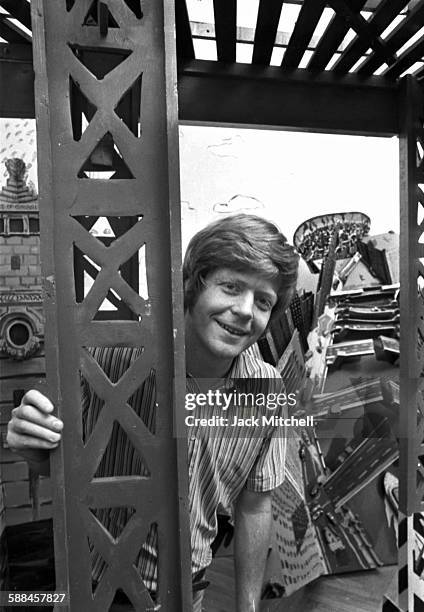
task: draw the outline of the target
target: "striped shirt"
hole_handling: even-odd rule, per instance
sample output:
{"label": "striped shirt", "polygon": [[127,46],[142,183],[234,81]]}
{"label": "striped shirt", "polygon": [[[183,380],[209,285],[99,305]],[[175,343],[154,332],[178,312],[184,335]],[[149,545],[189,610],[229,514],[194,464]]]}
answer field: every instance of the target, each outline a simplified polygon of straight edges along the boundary
{"label": "striped shirt", "polygon": [[[284,428],[268,425],[243,429],[243,435],[228,435],[226,427],[210,428],[198,425],[190,428],[188,442],[189,500],[192,559],[192,571],[193,575],[210,564],[212,556],[211,545],[217,534],[217,512],[219,508],[230,510],[244,487],[250,490],[260,492],[269,491],[279,486],[284,480],[284,472],[286,441]],[[236,359],[226,381],[228,388],[232,380],[249,379],[250,383],[247,389],[249,393],[281,393],[283,389],[283,382],[277,370],[272,366],[253,356],[250,351],[246,351]],[[157,541],[156,532],[151,529],[139,566],[144,581],[149,590],[155,591],[157,586],[157,558],[156,553]],[[225,413],[230,422],[235,416],[244,417],[246,412],[243,407],[231,405]],[[196,380],[187,376],[187,392],[194,393],[200,391]],[[209,406],[205,406],[196,416],[208,416]],[[282,416],[282,412],[274,410],[273,414]]]}
{"label": "striped shirt", "polygon": [[[192,554],[192,574],[196,573],[208,566],[212,559],[211,545],[217,533],[217,511],[222,508],[230,512],[243,488],[258,492],[271,491],[284,481],[286,441],[284,427],[262,424],[261,419],[257,427],[238,428],[230,435],[227,428],[197,425],[189,427],[188,450],[190,529]],[[249,349],[237,357],[224,383],[226,389],[232,388],[232,382],[241,379],[247,382],[242,391],[265,396],[271,393],[282,393],[284,389],[283,382],[277,370],[254,355]],[[146,586],[152,593],[157,591],[157,527],[152,526],[136,564]],[[247,416],[245,407],[232,403],[224,413],[230,422],[235,418]],[[187,393],[199,393],[198,381],[187,375]],[[220,407],[218,411],[204,405],[195,416],[207,418],[212,412],[224,414]],[[105,569],[98,563],[94,578],[98,580]],[[271,414],[283,417],[283,408],[277,407]],[[111,522],[124,522],[125,518],[115,514]]]}

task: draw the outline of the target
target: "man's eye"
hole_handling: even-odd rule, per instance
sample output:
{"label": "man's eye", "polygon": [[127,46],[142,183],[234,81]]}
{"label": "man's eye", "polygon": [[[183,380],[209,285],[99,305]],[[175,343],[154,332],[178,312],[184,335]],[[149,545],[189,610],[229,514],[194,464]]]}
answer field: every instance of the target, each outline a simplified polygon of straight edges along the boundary
{"label": "man's eye", "polygon": [[239,290],[239,288],[237,284],[232,282],[226,282],[222,284],[222,285],[225,291],[229,293],[237,293]]}
{"label": "man's eye", "polygon": [[263,297],[259,298],[257,298],[257,304],[260,309],[266,311],[268,311],[272,309],[272,305],[271,301],[267,298]]}

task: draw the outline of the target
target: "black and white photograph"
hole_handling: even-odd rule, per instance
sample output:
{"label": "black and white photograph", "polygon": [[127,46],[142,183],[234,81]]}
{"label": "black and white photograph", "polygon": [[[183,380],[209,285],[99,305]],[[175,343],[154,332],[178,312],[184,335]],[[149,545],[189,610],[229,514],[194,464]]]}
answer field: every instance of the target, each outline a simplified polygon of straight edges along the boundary
{"label": "black and white photograph", "polygon": [[424,0],[0,0],[0,610],[152,612],[424,612]]}

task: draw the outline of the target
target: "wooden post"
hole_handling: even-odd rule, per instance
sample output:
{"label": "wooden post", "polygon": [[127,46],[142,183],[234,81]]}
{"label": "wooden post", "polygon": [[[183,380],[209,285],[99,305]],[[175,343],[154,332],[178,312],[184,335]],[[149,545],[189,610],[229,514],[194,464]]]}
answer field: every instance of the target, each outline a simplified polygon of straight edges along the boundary
{"label": "wooden post", "polygon": [[[181,259],[174,7],[172,0],[143,0],[143,16],[135,14],[124,0],[103,0],[100,23],[93,23],[92,0],[33,0],[32,9],[39,172],[41,235],[46,321],[46,345],[48,390],[64,423],[63,442],[51,457],[54,498],[56,589],[69,592],[71,610],[108,610],[117,589],[122,589],[137,610],[189,610],[191,605],[191,557],[188,533],[186,443],[174,437],[173,424],[176,407],[182,408],[185,388]],[[117,422],[148,467],[149,476],[134,475],[93,478]],[[150,526],[156,524],[158,533],[159,601],[154,603],[134,566]],[[142,353],[118,382],[112,382],[93,358],[88,347],[143,347]],[[156,426],[153,434],[127,403],[153,369],[156,377]],[[105,403],[89,440],[82,439],[81,379],[85,380]],[[131,218],[130,228],[107,247],[88,232],[86,218]],[[144,247],[146,255],[148,297],[142,298],[119,269]],[[119,537],[114,538],[92,512],[104,507],[113,508],[124,506],[136,509]],[[75,263],[77,250],[97,266],[98,273],[91,289],[77,301]],[[119,113],[120,100],[135,93],[132,85],[142,82],[137,131]],[[95,316],[109,292],[132,312],[125,320],[105,320]],[[71,89],[78,89],[91,106],[88,116],[76,118],[71,108]],[[93,593],[90,553],[92,549],[103,558],[107,568]],[[111,179],[93,178],[92,169],[112,171]]]}
{"label": "wooden post", "polygon": [[414,524],[419,525],[419,513],[424,511],[424,402],[423,398],[424,384],[424,246],[422,236],[424,229],[424,96],[421,88],[413,76],[406,76],[400,89],[400,228],[401,325],[400,352],[400,424],[399,494],[400,498],[399,529],[399,552],[398,563],[399,609],[412,612],[424,607],[424,580],[420,577],[418,560],[414,554],[415,540]]}

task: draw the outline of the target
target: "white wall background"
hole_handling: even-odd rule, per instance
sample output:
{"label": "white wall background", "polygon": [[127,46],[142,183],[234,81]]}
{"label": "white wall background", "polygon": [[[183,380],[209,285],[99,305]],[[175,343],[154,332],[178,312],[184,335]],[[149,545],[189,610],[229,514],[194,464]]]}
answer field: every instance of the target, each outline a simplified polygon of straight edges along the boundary
{"label": "white wall background", "polygon": [[371,235],[391,230],[399,232],[399,191],[398,138],[380,138],[211,127],[180,126],[181,186],[183,246],[187,245],[190,236],[210,221],[224,214],[240,211],[249,211],[274,220],[290,241],[297,226],[308,218],[325,213],[360,210],[371,217]]}

